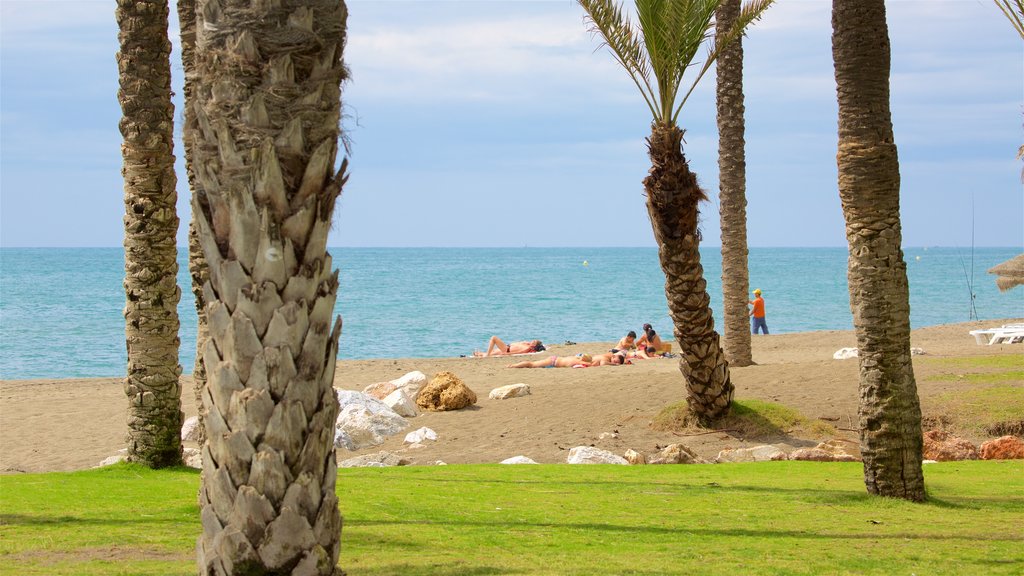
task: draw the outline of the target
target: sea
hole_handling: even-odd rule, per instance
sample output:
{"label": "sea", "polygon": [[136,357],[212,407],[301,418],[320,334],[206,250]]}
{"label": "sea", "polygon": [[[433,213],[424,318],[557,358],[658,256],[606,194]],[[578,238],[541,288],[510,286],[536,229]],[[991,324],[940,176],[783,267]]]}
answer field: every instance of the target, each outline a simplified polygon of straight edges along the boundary
{"label": "sea", "polygon": [[[341,248],[330,248],[341,281],[335,312],[344,319],[338,357],[342,359],[456,357],[484,348],[491,334],[508,341],[538,338],[548,343],[613,341],[649,322],[662,335],[673,335],[656,248]],[[0,248],[0,379],[107,377],[124,375],[126,363],[122,248]],[[772,334],[853,328],[846,279],[847,252],[846,248],[751,248],[749,254],[750,289],[761,288],[766,303],[767,323]],[[1024,287],[1000,293],[987,269],[1020,253],[1020,248],[904,248],[910,285],[911,323],[914,328],[962,321],[1024,317]],[[191,373],[195,355],[196,316],[187,269],[187,251],[179,248],[180,322],[180,360],[184,374]],[[703,269],[718,330],[722,327],[721,259],[718,247],[701,248]]]}

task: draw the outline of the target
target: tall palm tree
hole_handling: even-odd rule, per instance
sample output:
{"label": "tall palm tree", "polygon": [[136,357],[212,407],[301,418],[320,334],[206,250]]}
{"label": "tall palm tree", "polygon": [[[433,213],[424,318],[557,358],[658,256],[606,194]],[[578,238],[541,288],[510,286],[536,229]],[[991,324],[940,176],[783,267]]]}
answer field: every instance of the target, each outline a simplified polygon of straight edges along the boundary
{"label": "tall palm tree", "polygon": [[849,245],[848,278],[851,306],[859,350],[860,388],[859,427],[866,487],[869,493],[918,501],[926,499],[922,471],[922,444],[921,415],[910,351],[909,289],[902,249],[899,195],[900,171],[890,112],[890,49],[884,0],[834,0],[832,18],[833,32],[832,43],[838,98],[838,183]]}
{"label": "tall palm tree", "polygon": [[[726,357],[731,366],[752,366],[751,335],[747,304],[749,285],[745,182],[745,134],[743,76],[743,50],[741,37],[723,48],[717,62],[717,84],[716,97],[719,138],[719,198],[721,233],[722,283],[725,328],[724,333],[724,346]],[[740,0],[723,0],[715,11],[716,36],[726,36],[733,26],[742,6]]]}
{"label": "tall palm tree", "polygon": [[[205,442],[205,411],[202,404],[202,391],[206,384],[206,372],[203,360],[203,351],[209,336],[209,332],[202,286],[210,278],[193,216],[188,231],[189,269],[191,280],[191,288],[197,313],[197,325],[196,354],[193,367],[193,389],[199,423],[196,441],[201,445]],[[197,184],[193,164],[193,145],[197,130],[195,115],[192,110],[195,93],[196,73],[195,69],[196,15],[196,0],[176,0],[180,26],[181,56],[184,73],[184,84],[183,93],[184,103],[183,142],[186,173],[190,190],[195,194]]]}
{"label": "tall palm tree", "polygon": [[[728,413],[733,392],[728,365],[716,332],[699,253],[698,205],[707,198],[689,167],[682,150],[683,132],[677,124],[680,111],[696,85],[725,47],[741,35],[744,29],[767,9],[773,0],[751,0],[742,8],[730,35],[715,38],[712,32],[714,11],[723,0],[635,0],[639,28],[634,28],[630,21],[611,0],[579,0],[595,33],[599,35],[638,88],[652,114],[651,134],[647,140],[652,167],[644,181],[649,215],[659,251],[659,260],[666,277],[666,294],[675,329],[675,336],[682,350],[680,368],[687,385],[687,398],[690,417],[697,422],[706,423]],[[699,50],[705,46],[708,52],[689,89],[682,98],[678,97],[684,74],[691,66]]]}
{"label": "tall palm tree", "polygon": [[203,532],[196,547],[201,574],[335,574],[339,552],[341,520],[335,489],[337,473],[333,440],[338,404],[332,385],[342,319],[332,320],[339,281],[325,246],[335,203],[344,183],[347,161],[336,169],[340,116],[340,85],[348,75],[342,59],[346,36],[347,10],[343,0],[290,0],[286,2],[251,2],[247,0],[199,0],[195,62],[198,79],[193,110],[199,132],[193,143],[197,194],[191,204],[211,279],[203,286],[211,335],[203,353],[209,381],[203,393],[207,439],[203,449],[203,481],[200,502]]}
{"label": "tall palm tree", "polygon": [[177,264],[176,234],[178,225],[173,147],[173,109],[170,80],[170,43],[167,36],[169,8],[166,0],[118,0],[115,14],[119,28],[119,51],[117,55],[120,87],[118,97],[122,110],[121,130],[125,200],[125,264],[127,372],[124,387],[129,400],[128,417],[128,459],[154,467],[181,464],[181,423],[179,344],[177,306],[181,294],[176,282]]}

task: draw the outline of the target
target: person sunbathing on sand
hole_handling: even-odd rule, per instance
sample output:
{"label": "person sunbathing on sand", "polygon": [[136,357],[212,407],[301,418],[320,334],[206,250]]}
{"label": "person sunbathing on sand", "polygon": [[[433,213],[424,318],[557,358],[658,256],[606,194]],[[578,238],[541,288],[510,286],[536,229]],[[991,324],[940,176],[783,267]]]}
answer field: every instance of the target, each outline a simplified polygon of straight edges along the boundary
{"label": "person sunbathing on sand", "polygon": [[492,336],[489,341],[486,352],[473,351],[474,357],[484,357],[530,353],[543,351],[546,349],[540,340],[518,341],[507,344],[496,336]]}
{"label": "person sunbathing on sand", "polygon": [[627,360],[650,359],[658,357],[656,350],[654,346],[646,346],[646,347],[638,349],[630,354]]}
{"label": "person sunbathing on sand", "polygon": [[552,356],[546,359],[531,361],[524,361],[509,365],[508,368],[550,368],[581,367],[587,367],[592,366],[592,357],[588,354],[581,354],[572,356]]}
{"label": "person sunbathing on sand", "polygon": [[624,352],[609,352],[593,356],[593,362],[589,365],[591,366],[623,365],[626,361],[626,357]]}

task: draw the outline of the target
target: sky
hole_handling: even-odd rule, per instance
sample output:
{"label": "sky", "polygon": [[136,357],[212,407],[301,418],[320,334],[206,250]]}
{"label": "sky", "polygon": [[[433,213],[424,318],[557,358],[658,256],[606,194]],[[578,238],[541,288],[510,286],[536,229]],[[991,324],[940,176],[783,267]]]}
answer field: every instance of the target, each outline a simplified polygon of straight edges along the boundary
{"label": "sky", "polygon": [[[650,166],[645,143],[652,117],[636,87],[584,24],[582,7],[570,0],[519,1],[499,0],[434,1],[349,0],[347,60],[353,79],[343,87],[344,128],[351,141],[350,178],[338,206],[329,246],[388,247],[654,246],[641,183]],[[991,0],[895,0],[886,3],[892,49],[891,106],[901,171],[901,214],[904,246],[1024,246],[1024,191],[1016,153],[1024,138],[1024,43]],[[4,0],[0,2],[0,247],[116,247],[123,243],[123,213],[114,1]],[[836,180],[837,107],[831,52],[831,3],[826,0],[780,0],[744,37],[748,240],[751,247],[846,246]],[[703,79],[679,117],[685,136],[684,152],[710,198],[701,208],[704,246],[719,246],[717,142],[713,69]],[[189,209],[180,136],[182,74],[175,8],[171,6],[172,67],[176,97],[179,245],[185,245]]]}

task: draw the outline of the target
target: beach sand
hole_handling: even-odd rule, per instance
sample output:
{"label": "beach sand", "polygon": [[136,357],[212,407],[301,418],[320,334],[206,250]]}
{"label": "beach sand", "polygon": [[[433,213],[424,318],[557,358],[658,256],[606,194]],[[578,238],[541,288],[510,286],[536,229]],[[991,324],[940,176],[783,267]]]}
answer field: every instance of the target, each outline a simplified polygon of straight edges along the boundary
{"label": "beach sand", "polygon": [[[465,410],[439,413],[426,412],[410,420],[409,432],[424,426],[436,431],[440,439],[417,449],[403,445],[403,432],[380,446],[358,452],[338,451],[339,460],[382,450],[392,451],[415,464],[495,463],[520,454],[542,463],[564,463],[571,447],[590,444],[620,454],[629,448],[646,453],[671,443],[685,443],[704,458],[713,459],[719,450],[771,443],[786,449],[814,445],[821,439],[789,435],[766,439],[743,439],[725,431],[686,436],[651,430],[650,421],[665,405],[685,399],[685,385],[678,368],[678,359],[653,359],[633,365],[578,369],[507,369],[512,360],[608,350],[612,342],[551,346],[547,353],[519,357],[349,360],[339,361],[334,383],[337,388],[360,391],[369,384],[394,379],[416,369],[431,377],[442,369],[453,372],[478,394],[478,404]],[[121,378],[0,381],[0,473],[64,471],[91,468],[124,447],[126,407]],[[822,331],[816,332],[752,337],[755,366],[730,369],[738,400],[755,399],[781,403],[811,418],[824,418],[839,429],[838,434],[856,454],[857,441],[858,361],[832,359],[839,348],[857,346],[853,331]],[[978,345],[968,331],[1022,320],[1005,319],[930,327],[913,331],[911,345],[924,350],[927,358],[1024,353],[1024,344],[987,346]],[[915,361],[915,375],[925,416],[939,395],[970,385],[959,380],[932,378],[944,369],[933,363]],[[530,385],[531,395],[507,400],[488,400],[488,393],[494,388],[520,382]],[[187,417],[195,414],[191,377],[182,377],[183,409]],[[600,439],[602,433],[617,432],[617,438]],[[977,443],[986,438],[968,438]]]}

